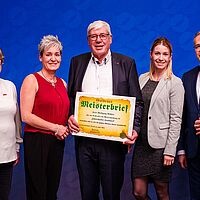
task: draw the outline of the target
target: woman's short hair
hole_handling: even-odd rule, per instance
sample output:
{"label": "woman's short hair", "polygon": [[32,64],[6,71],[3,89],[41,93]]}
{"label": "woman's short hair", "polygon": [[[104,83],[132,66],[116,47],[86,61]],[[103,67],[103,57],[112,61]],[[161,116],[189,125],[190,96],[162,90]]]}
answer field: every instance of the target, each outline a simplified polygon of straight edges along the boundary
{"label": "woman's short hair", "polygon": [[2,49],[0,47],[0,56],[1,64],[5,63],[4,62],[4,55]]}
{"label": "woman's short hair", "polygon": [[100,20],[96,20],[98,21],[95,21],[89,24],[88,28],[87,29],[87,37],[89,34],[90,30],[95,29],[102,28],[103,26],[106,27],[107,30],[110,35],[112,35],[110,26],[107,22]]}
{"label": "woman's short hair", "polygon": [[[162,45],[168,48],[170,52],[171,57],[172,55],[172,46],[169,40],[165,37],[157,37],[159,38],[155,39],[151,47],[150,52],[151,54],[156,46],[161,44]],[[172,59],[171,59],[167,68],[167,70],[166,77],[164,78],[168,79],[168,78],[170,79],[172,75]],[[155,68],[152,63],[152,60],[150,63],[150,67],[149,74],[151,79],[153,79],[153,74],[155,70]]]}
{"label": "woman's short hair", "polygon": [[62,53],[62,51],[63,47],[61,43],[58,38],[58,36],[48,35],[47,36],[43,36],[43,37],[40,42],[38,46],[38,49],[41,57],[43,54],[44,50],[49,48],[53,46],[57,47],[60,51],[61,55]]}

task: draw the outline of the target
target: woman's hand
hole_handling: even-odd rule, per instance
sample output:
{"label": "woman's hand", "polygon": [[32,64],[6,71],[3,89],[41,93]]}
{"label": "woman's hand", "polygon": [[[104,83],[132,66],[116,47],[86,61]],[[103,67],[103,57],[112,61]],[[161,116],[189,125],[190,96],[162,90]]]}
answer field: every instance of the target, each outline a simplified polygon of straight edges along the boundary
{"label": "woman's hand", "polygon": [[174,162],[174,156],[168,155],[164,155],[164,164],[163,162],[164,166],[169,166],[173,164]]}
{"label": "woman's hand", "polygon": [[67,127],[62,125],[57,125],[57,129],[55,133],[56,138],[60,140],[64,140],[69,134],[69,131]]}
{"label": "woman's hand", "polygon": [[13,166],[15,166],[19,163],[20,159],[20,154],[21,153],[17,152],[17,158],[14,162]]}

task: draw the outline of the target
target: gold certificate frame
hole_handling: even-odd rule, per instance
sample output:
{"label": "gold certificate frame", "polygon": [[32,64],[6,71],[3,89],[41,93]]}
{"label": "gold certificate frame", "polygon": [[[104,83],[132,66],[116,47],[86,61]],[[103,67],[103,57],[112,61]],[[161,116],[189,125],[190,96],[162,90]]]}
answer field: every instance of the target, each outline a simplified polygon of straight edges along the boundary
{"label": "gold certificate frame", "polygon": [[77,92],[76,96],[75,105],[75,111],[74,116],[80,127],[80,132],[76,133],[71,133],[74,135],[102,139],[117,141],[123,142],[127,136],[132,134],[133,124],[134,120],[135,106],[136,98],[134,97],[119,96],[113,95],[108,96],[106,95],[98,95],[90,94],[82,92]]}

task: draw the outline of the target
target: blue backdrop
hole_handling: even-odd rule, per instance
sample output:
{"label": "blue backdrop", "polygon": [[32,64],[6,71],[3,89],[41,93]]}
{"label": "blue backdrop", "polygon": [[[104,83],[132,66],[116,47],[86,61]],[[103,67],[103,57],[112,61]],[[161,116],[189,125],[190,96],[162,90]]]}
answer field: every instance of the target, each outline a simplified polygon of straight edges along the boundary
{"label": "blue backdrop", "polygon": [[[199,21],[199,10],[200,4],[199,0],[186,0],[182,1],[166,0],[153,0],[149,1],[143,0],[120,0],[116,1],[112,0],[74,0],[70,1],[60,0],[50,0],[46,1],[34,0],[21,0],[15,1],[8,0],[6,1],[1,1],[1,17],[0,40],[0,46],[3,50],[5,55],[5,63],[3,66],[3,70],[0,76],[13,81],[17,87],[18,91],[25,76],[36,71],[40,70],[41,66],[38,57],[38,53],[37,46],[43,35],[52,34],[57,35],[63,44],[64,48],[61,67],[58,72],[57,75],[63,78],[67,81],[70,58],[75,55],[85,52],[89,50],[86,39],[86,29],[89,23],[95,20],[101,19],[110,23],[113,36],[113,43],[111,47],[112,51],[114,51],[131,56],[136,60],[139,75],[149,69],[149,49],[154,39],[158,36],[166,36],[171,42],[173,46],[173,70],[175,74],[181,77],[183,73],[193,67],[198,63],[195,57],[193,46],[193,37],[194,33],[200,30]],[[66,145],[61,182],[59,190],[59,200],[80,200],[80,195],[79,184],[75,160],[73,137],[69,137],[66,141]],[[173,174],[170,186],[171,200],[185,200],[189,199],[188,181],[187,172],[180,169],[177,164],[174,167]],[[23,160],[23,155],[20,164],[14,170],[14,174],[11,195],[11,200],[21,200],[25,199],[25,190]],[[128,154],[125,166],[125,178],[122,193],[122,200],[128,200],[133,199],[131,192],[130,169],[131,154]],[[151,185],[149,189],[153,199],[156,199],[154,190]]]}

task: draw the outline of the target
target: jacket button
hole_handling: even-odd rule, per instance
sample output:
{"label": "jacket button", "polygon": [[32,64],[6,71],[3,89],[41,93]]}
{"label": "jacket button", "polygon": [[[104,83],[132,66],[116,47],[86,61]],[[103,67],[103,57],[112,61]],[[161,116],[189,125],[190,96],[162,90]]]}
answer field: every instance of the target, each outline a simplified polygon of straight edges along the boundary
{"label": "jacket button", "polygon": [[151,116],[149,116],[149,119],[151,119]]}

